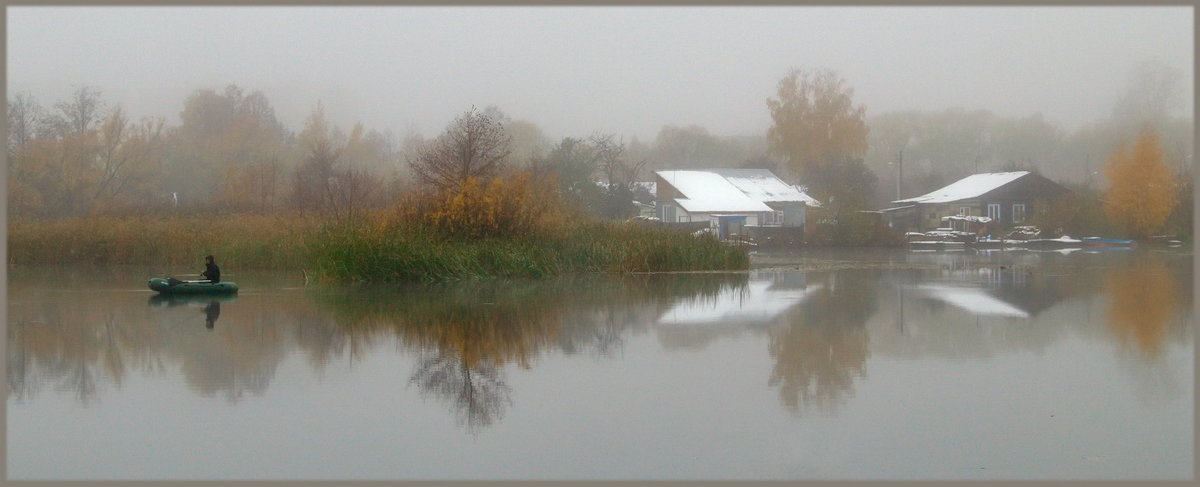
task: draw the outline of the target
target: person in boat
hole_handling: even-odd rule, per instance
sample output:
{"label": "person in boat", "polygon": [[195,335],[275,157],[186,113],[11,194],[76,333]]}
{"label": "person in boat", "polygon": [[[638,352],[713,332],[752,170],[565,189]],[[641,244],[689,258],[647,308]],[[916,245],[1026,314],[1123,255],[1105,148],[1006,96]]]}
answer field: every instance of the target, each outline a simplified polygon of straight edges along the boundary
{"label": "person in boat", "polygon": [[220,269],[215,263],[213,255],[207,255],[205,258],[205,263],[206,267],[205,271],[201,273],[202,276],[211,282],[215,284],[220,282]]}
{"label": "person in boat", "polygon": [[206,305],[204,310],[206,317],[206,328],[212,329],[215,325],[215,321],[219,318],[220,312],[220,302],[213,300],[207,305]]}

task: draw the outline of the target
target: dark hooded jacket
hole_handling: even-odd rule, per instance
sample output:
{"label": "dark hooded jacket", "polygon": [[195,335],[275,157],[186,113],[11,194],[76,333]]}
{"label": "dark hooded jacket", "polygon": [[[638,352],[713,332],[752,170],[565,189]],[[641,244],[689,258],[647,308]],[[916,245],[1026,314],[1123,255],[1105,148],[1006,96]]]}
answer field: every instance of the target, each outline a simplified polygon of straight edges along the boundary
{"label": "dark hooded jacket", "polygon": [[206,265],[206,269],[201,275],[213,283],[220,283],[220,270],[218,266],[214,262]]}

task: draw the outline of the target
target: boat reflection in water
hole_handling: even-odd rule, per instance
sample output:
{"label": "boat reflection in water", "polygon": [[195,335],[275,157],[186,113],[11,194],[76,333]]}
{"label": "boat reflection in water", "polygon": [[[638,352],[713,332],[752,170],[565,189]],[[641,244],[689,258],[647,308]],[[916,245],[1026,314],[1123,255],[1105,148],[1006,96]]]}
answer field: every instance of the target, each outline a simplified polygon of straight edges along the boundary
{"label": "boat reflection in water", "polygon": [[205,318],[206,328],[213,329],[220,316],[222,302],[231,302],[237,299],[236,294],[219,295],[157,294],[150,297],[148,301],[149,305],[157,307],[192,306],[202,307]]}

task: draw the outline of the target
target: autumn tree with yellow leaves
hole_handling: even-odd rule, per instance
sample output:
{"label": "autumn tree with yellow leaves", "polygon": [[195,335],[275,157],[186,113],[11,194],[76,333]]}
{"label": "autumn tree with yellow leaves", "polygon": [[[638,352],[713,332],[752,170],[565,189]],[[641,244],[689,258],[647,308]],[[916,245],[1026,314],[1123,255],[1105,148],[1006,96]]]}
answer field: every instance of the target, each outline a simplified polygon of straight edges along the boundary
{"label": "autumn tree with yellow leaves", "polygon": [[1151,129],[1144,129],[1132,148],[1127,149],[1124,143],[1113,152],[1104,168],[1105,174],[1110,184],[1104,203],[1105,212],[1109,220],[1128,235],[1137,238],[1144,238],[1161,229],[1176,203],[1178,195],[1176,181],[1170,170],[1164,162],[1164,156],[1157,133]]}
{"label": "autumn tree with yellow leaves", "polygon": [[767,134],[771,153],[786,158],[792,170],[804,180],[812,173],[847,160],[860,159],[866,154],[868,128],[865,122],[865,106],[853,104],[853,89],[833,70],[804,70],[796,69],[779,81],[777,98],[767,99],[767,105],[774,123]]}
{"label": "autumn tree with yellow leaves", "polygon": [[865,106],[853,103],[853,89],[833,70],[797,70],[792,71],[778,83],[777,98],[768,98],[767,104],[773,123],[767,133],[769,153],[785,160],[796,181],[806,186],[806,192],[822,202],[822,207],[813,215],[816,220],[830,223],[824,227],[816,229],[811,240],[827,243],[862,244],[878,239],[877,230],[872,220],[861,212],[874,207],[873,197],[878,179],[864,163],[869,130],[865,121]]}

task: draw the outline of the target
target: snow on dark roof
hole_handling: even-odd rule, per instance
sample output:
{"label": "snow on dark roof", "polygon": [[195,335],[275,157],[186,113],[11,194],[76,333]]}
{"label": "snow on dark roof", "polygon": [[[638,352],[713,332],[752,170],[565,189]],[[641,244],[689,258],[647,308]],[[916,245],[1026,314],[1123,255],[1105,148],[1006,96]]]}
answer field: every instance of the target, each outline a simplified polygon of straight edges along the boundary
{"label": "snow on dark roof", "polygon": [[1018,171],[1014,172],[990,173],[975,174],[964,178],[944,187],[924,195],[912,198],[892,201],[895,203],[948,203],[978,197],[1011,182],[1030,173],[1026,171]]}

